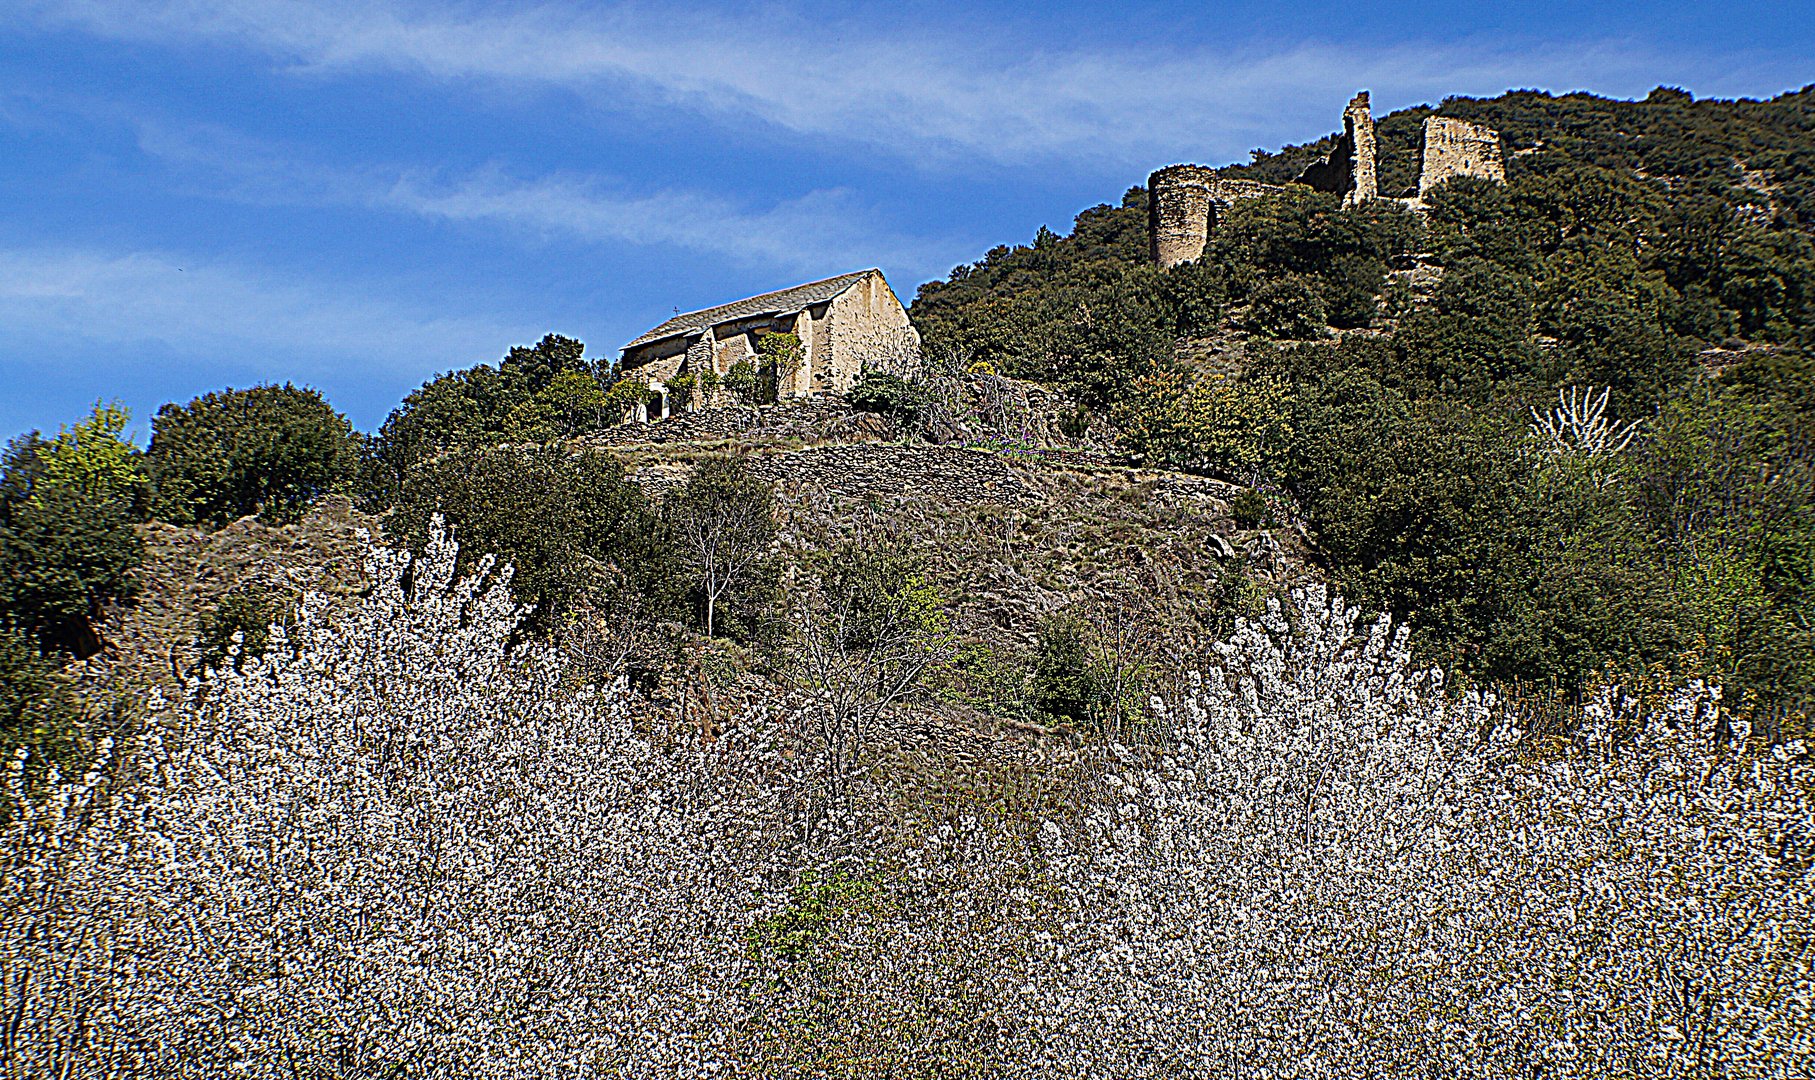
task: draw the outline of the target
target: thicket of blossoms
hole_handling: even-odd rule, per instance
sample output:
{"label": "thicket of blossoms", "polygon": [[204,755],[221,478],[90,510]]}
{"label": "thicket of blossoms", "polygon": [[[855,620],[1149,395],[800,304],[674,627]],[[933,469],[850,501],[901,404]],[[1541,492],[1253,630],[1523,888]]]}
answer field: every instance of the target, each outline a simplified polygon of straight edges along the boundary
{"label": "thicket of blossoms", "polygon": [[1157,715],[1151,745],[1105,747],[1088,760],[1084,804],[1068,814],[929,817],[885,800],[837,800],[854,821],[805,820],[827,803],[802,787],[818,758],[777,753],[759,739],[780,717],[744,717],[741,737],[659,751],[631,730],[623,690],[571,687],[550,651],[508,648],[519,614],[502,584],[452,580],[452,543],[439,539],[418,562],[379,552],[372,596],[349,617],[312,602],[263,659],[195,683],[122,758],[35,801],[15,780],[0,889],[1,1050],[13,1075],[138,1075],[840,1075],[1390,1077],[1801,1076],[1815,1063],[1815,799],[1801,746],[1758,747],[1721,723],[1716,690],[1692,685],[1652,708],[1606,693],[1568,745],[1533,745],[1509,708],[1414,664],[1405,630],[1371,624],[1315,589],[1237,629],[1182,703]]}
{"label": "thicket of blossoms", "polygon": [[765,810],[733,743],[661,754],[631,732],[623,689],[564,687],[554,653],[508,647],[520,614],[501,575],[453,581],[454,544],[437,536],[420,559],[380,550],[370,566],[375,590],[352,614],[332,617],[321,599],[306,602],[294,627],[277,629],[265,658],[191,682],[183,698],[153,710],[148,732],[115,771],[100,768],[37,805],[13,790],[0,904],[7,1075],[90,1075],[548,1076],[623,1066],[640,1076],[697,1074],[724,1055],[713,1033],[735,1031],[746,952],[741,936],[782,816]]}

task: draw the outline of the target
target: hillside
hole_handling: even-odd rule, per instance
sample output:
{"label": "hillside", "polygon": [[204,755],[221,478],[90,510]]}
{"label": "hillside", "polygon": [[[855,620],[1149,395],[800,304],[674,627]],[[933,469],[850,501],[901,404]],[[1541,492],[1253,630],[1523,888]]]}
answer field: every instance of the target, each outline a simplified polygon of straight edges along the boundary
{"label": "hillside", "polygon": [[[1414,618],[1432,654],[1489,678],[1577,687],[1609,670],[1712,665],[1772,714],[1805,712],[1810,702],[1811,548],[1811,495],[1809,346],[1815,342],[1815,237],[1809,215],[1815,95],[1808,89],[1762,102],[1703,100],[1663,88],[1638,103],[1517,91],[1491,99],[1449,98],[1434,112],[1496,127],[1506,147],[1506,184],[1460,178],[1435,192],[1419,215],[1384,200],[1343,211],[1334,197],[1299,188],[1222,209],[1201,260],[1161,272],[1148,258],[1144,189],[1079,214],[1069,236],[1043,230],[1029,246],[1002,247],[920,290],[911,312],[935,354],[1060,386],[1114,426],[1136,459],[1276,490],[1329,557],[1333,578],[1349,596]],[[1425,108],[1379,119],[1380,192],[1393,196],[1413,185]],[[1331,149],[1332,137],[1221,170],[1229,178],[1285,183]],[[1539,419],[1571,429],[1561,443],[1545,434]],[[1632,434],[1616,453],[1602,435]]]}

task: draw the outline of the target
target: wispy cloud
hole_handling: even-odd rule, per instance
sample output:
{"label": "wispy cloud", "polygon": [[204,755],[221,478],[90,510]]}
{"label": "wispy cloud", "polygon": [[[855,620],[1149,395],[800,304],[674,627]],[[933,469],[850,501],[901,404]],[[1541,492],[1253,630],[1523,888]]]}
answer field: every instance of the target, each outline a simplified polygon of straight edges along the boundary
{"label": "wispy cloud", "polygon": [[383,166],[331,167],[309,159],[304,152],[212,127],[143,122],[138,125],[141,150],[184,172],[185,181],[217,195],[263,204],[357,207],[439,221],[497,228],[531,239],[680,247],[743,263],[800,273],[879,262],[914,274],[944,269],[967,249],[962,242],[909,236],[885,227],[870,208],[846,189],[824,189],[758,207],[693,189],[628,192],[605,177],[561,173],[521,179],[498,167],[452,176],[438,170]]}
{"label": "wispy cloud", "polygon": [[470,364],[540,331],[502,318],[426,314],[422,307],[363,294],[356,286],[275,277],[255,269],[158,251],[117,252],[50,247],[0,248],[0,351],[16,357],[44,355],[38,346],[75,339],[122,348],[155,343],[168,354],[204,367],[218,354],[284,357],[285,373],[302,379],[380,371],[418,379],[425,368]]}
{"label": "wispy cloud", "polygon": [[550,3],[509,11],[370,0],[26,0],[36,19],[114,38],[188,44],[204,39],[254,50],[302,72],[385,70],[449,80],[480,80],[568,90],[597,107],[678,106],[733,122],[751,121],[912,158],[1030,163],[1062,159],[1130,167],[1191,155],[1229,158],[1284,131],[1320,134],[1355,87],[1371,87],[1382,105],[1406,104],[1454,93],[1493,93],[1512,86],[1589,86],[1607,92],[1638,92],[1655,82],[1721,69],[1704,57],[1668,57],[1633,42],[1497,42],[1378,45],[1363,51],[1327,43],[1264,46],[1033,49],[1009,33],[938,36],[815,13],[812,20],[770,7],[749,18],[665,11],[658,17],[629,6],[602,10]]}

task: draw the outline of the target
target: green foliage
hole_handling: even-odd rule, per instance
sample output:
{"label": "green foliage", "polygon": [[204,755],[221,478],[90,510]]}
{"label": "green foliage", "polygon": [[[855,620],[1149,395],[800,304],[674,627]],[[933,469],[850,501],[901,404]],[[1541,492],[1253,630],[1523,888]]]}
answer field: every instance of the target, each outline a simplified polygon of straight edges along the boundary
{"label": "green foliage", "polygon": [[597,450],[572,455],[559,448],[487,448],[448,453],[411,471],[385,531],[415,551],[426,542],[432,516],[442,514],[460,543],[460,573],[467,573],[478,558],[489,554],[512,566],[514,594],[535,605],[530,621],[533,629],[548,629],[558,617],[579,609],[640,610],[663,607],[673,599],[668,584],[674,571],[671,553],[662,543],[654,514],[642,493],[615,459]]}
{"label": "green foliage", "polygon": [[[19,629],[0,625],[0,754],[10,763],[21,749],[29,751],[31,764],[68,766],[73,760],[85,716],[81,703],[67,679],[58,674],[54,664],[41,656],[35,642]],[[34,775],[41,774],[41,769],[32,769]]]}
{"label": "green foliage", "polygon": [[155,485],[154,513],[168,522],[218,527],[252,513],[271,523],[294,523],[321,494],[350,488],[358,472],[360,442],[349,423],[315,391],[286,384],[213,392],[184,405],[166,404],[156,418],[146,460]]}
{"label": "green foliage", "polygon": [[904,422],[911,422],[927,404],[927,396],[924,388],[899,376],[875,372],[866,372],[860,380],[850,388],[846,396],[851,405],[859,410],[890,416]]}
{"label": "green foliage", "polygon": [[837,966],[836,948],[842,927],[848,922],[862,918],[867,909],[878,902],[876,883],[845,870],[820,872],[802,871],[794,889],[790,906],[756,923],[746,933],[752,957],[776,967],[779,975],[803,970],[813,979],[823,983],[831,978]]}
{"label": "green foliage", "polygon": [[71,427],[63,427],[55,439],[39,446],[37,488],[65,488],[78,491],[94,501],[120,501],[138,510],[147,498],[149,485],[142,454],[123,437],[131,413],[121,405],[97,403],[89,417]]}
{"label": "green foliage", "polygon": [[1108,696],[1092,646],[1089,626],[1075,615],[1061,613],[1046,620],[1040,629],[1031,681],[1033,704],[1038,711],[1052,722],[1074,727],[1087,727],[1102,717]]}
{"label": "green foliage", "polygon": [[1291,388],[1285,381],[1265,375],[1233,380],[1219,374],[1195,377],[1171,369],[1142,379],[1115,413],[1126,445],[1148,463],[1175,469],[1246,480],[1258,473],[1275,473],[1292,441]]}
{"label": "green foliage", "polygon": [[1262,283],[1251,293],[1249,309],[1243,324],[1246,329],[1266,337],[1299,340],[1325,336],[1328,319],[1322,298],[1309,281],[1297,276],[1287,276]]}
{"label": "green foliage", "polygon": [[929,579],[924,558],[906,548],[891,543],[864,543],[840,548],[822,579],[826,594],[835,598],[842,620],[840,645],[846,648],[868,649],[925,644],[928,639],[944,637],[949,631],[945,597]]}
{"label": "green foliage", "polygon": [[1271,518],[1271,510],[1264,496],[1252,489],[1245,489],[1233,498],[1229,503],[1231,515],[1238,527],[1245,529],[1257,528],[1269,522]]}
{"label": "green foliage", "polygon": [[106,603],[131,596],[135,586],[133,573],[143,556],[143,544],[134,529],[144,490],[131,448],[117,438],[125,419],[123,411],[98,408],[90,420],[48,442],[33,433],[12,440],[0,461],[0,619],[34,638],[42,648],[87,657],[102,647],[95,623]]}
{"label": "green foliage", "polygon": [[439,376],[408,395],[372,439],[362,480],[366,504],[374,508],[386,508],[397,496],[411,468],[447,450],[569,437],[623,420],[647,388],[619,380],[600,396],[594,392],[606,386],[596,363],[586,360],[581,342],[550,333],[532,348],[513,347],[497,366],[484,365]]}
{"label": "green foliage", "polygon": [[[287,623],[294,613],[294,596],[261,587],[241,587],[230,592],[209,612],[198,618],[195,646],[200,664],[207,669],[217,667],[231,655],[235,669],[243,669],[245,661],[263,656],[269,647],[271,625]],[[235,634],[240,638],[238,653],[233,652]]]}

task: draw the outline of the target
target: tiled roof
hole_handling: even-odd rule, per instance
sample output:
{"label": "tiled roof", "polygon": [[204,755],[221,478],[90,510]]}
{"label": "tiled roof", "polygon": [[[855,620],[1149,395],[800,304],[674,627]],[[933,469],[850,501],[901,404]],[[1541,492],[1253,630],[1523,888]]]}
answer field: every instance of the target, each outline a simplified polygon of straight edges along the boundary
{"label": "tiled roof", "polygon": [[792,313],[828,301],[871,274],[880,273],[875,269],[867,269],[797,286],[698,311],[678,315],[657,326],[624,346],[626,350],[679,335],[692,335],[719,324],[750,317]]}

